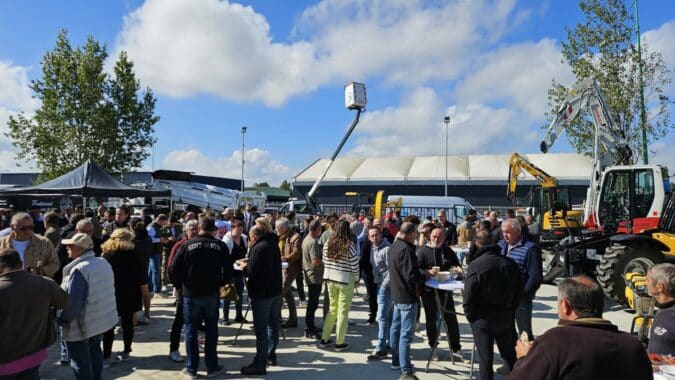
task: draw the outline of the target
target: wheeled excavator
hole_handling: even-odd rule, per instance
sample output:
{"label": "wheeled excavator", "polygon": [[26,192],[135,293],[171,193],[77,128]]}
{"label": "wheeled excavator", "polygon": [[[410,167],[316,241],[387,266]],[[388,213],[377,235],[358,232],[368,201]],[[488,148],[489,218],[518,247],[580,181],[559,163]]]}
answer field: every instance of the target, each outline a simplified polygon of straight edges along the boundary
{"label": "wheeled excavator", "polygon": [[626,276],[636,273],[645,274],[651,265],[668,260],[675,260],[675,234],[672,223],[664,225],[664,219],[672,220],[674,210],[664,207],[666,197],[670,196],[670,184],[667,168],[659,165],[637,165],[633,163],[633,154],[624,132],[615,122],[607,106],[598,83],[592,77],[582,81],[573,88],[557,112],[556,117],[549,126],[540,147],[543,153],[548,152],[562,132],[568,127],[569,123],[585,111],[589,112],[594,125],[593,167],[585,203],[584,218],[584,228],[579,235],[563,239],[556,249],[559,263],[565,268],[565,274],[593,273],[608,297],[622,304],[627,304],[626,287]]}

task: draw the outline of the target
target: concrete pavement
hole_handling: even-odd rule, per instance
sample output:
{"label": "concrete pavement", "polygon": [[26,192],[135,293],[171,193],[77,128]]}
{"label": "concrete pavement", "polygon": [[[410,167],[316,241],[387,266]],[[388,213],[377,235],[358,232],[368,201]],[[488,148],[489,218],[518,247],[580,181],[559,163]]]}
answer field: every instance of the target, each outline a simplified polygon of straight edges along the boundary
{"label": "concrete pavement", "polygon": [[[349,318],[357,323],[349,327],[346,341],[352,344],[347,352],[336,352],[332,349],[324,350],[315,347],[315,341],[304,337],[304,306],[299,308],[300,324],[298,328],[285,330],[286,340],[280,340],[278,351],[278,367],[268,367],[267,379],[276,379],[398,379],[400,371],[390,369],[391,359],[378,362],[367,362],[366,357],[373,349],[377,333],[377,325],[365,325],[368,314],[368,305],[361,297],[355,295]],[[169,332],[174,313],[173,298],[154,297],[152,305],[152,323],[136,328],[131,361],[115,363],[103,373],[104,379],[183,379],[180,371],[183,366],[168,359],[169,348]],[[448,343],[444,332],[440,347],[441,361],[431,363],[428,374],[423,371],[430,352],[424,336],[424,315],[417,327],[412,348],[414,365],[419,379],[468,379],[469,359],[471,354],[472,338],[468,324],[463,317],[459,317],[464,363],[452,365],[449,359]],[[251,324],[245,324],[236,346],[232,346],[234,336],[239,325],[219,326],[218,353],[220,364],[224,365],[228,372],[216,378],[246,378],[240,375],[239,369],[251,362],[255,353],[255,337]],[[534,335],[540,335],[557,323],[556,286],[544,285],[538,292],[534,305],[533,322]],[[54,344],[49,351],[49,358],[41,366],[41,376],[46,379],[73,379],[71,367],[60,367],[58,345]],[[629,331],[632,316],[607,299],[605,318],[618,325],[621,330]],[[120,351],[122,347],[121,334],[117,334],[112,352]],[[206,373],[202,354],[199,376],[204,378]],[[495,368],[501,366],[500,356],[495,354]],[[181,341],[180,353],[185,354],[185,347]],[[366,289],[361,285],[359,292],[364,295]],[[496,374],[496,379],[506,379],[503,375]],[[474,373],[477,377],[478,367],[476,363]],[[247,318],[250,322],[253,316],[249,313]],[[323,315],[319,309],[316,316]],[[456,304],[461,301],[456,296]],[[319,317],[317,323],[323,321]]]}

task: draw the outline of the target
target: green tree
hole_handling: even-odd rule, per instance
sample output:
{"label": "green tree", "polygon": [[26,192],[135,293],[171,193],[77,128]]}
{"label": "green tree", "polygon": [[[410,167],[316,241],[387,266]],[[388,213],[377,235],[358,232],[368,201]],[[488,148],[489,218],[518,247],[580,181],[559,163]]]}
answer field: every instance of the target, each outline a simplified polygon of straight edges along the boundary
{"label": "green tree", "polygon": [[[578,24],[572,29],[566,26],[567,40],[561,44],[563,60],[569,64],[578,82],[586,78],[593,77],[599,82],[608,107],[618,125],[623,129],[633,150],[635,159],[642,155],[642,144],[640,117],[640,104],[638,70],[638,52],[635,43],[635,24],[625,5],[624,0],[581,0],[578,5],[586,17],[583,23]],[[669,68],[665,64],[659,52],[650,52],[643,42],[642,47],[643,77],[648,118],[646,128],[649,143],[664,137],[673,129],[668,109],[667,99],[662,96],[664,90],[671,81]],[[569,140],[578,152],[591,152],[593,148],[594,128],[590,115],[578,116],[568,127],[566,131]],[[546,114],[549,120],[553,119],[558,108],[571,88],[558,83],[554,79],[548,93],[549,106],[551,111]]]}
{"label": "green tree", "polygon": [[285,178],[280,185],[279,188],[281,189],[290,191],[290,184]]}
{"label": "green tree", "polygon": [[22,112],[9,118],[7,135],[14,146],[18,148],[17,159],[34,160],[41,172],[40,180],[47,180],[66,173],[89,159],[94,161],[113,174],[118,175],[140,166],[150,153],[148,148],[155,142],[153,126],[160,118],[153,114],[156,100],[148,87],[142,94],[131,63],[125,52],[121,52],[115,65],[113,77],[104,72],[104,65],[108,55],[105,47],[90,37],[82,47],[72,48],[66,33],[63,29],[58,35],[54,49],[46,53],[41,62],[42,78],[31,81],[30,88],[41,103],[32,118]]}
{"label": "green tree", "polygon": [[254,183],[254,187],[270,187],[270,185],[266,182],[262,182],[258,183]]}

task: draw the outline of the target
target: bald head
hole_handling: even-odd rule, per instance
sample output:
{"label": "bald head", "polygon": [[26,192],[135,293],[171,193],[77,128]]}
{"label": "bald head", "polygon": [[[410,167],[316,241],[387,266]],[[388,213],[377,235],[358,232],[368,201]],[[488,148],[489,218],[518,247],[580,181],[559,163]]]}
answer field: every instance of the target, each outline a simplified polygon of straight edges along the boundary
{"label": "bald head", "polygon": [[402,239],[407,241],[411,243],[415,243],[417,236],[417,229],[415,225],[413,223],[409,222],[404,222],[401,226],[399,233]]}

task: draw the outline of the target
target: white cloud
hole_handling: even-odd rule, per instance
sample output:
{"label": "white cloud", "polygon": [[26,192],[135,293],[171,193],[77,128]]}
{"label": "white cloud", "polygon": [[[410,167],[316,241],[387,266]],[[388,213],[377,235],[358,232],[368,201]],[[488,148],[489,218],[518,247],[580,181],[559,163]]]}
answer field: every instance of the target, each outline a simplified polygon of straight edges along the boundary
{"label": "white cloud", "polygon": [[17,161],[15,158],[16,149],[12,146],[8,138],[4,135],[8,130],[7,124],[11,114],[22,111],[30,115],[37,106],[38,102],[31,97],[31,93],[28,84],[29,82],[27,74],[30,68],[14,65],[8,61],[0,61],[0,170],[31,170],[32,166],[25,162],[21,162],[21,168],[17,167]]}
{"label": "white cloud", "polygon": [[672,176],[675,169],[675,151],[672,146],[675,146],[675,136],[669,136],[660,141],[655,143],[651,143],[649,147],[649,164],[655,164],[662,165],[668,167]]}
{"label": "white cloud", "polygon": [[501,102],[522,113],[525,118],[520,121],[528,123],[544,120],[544,114],[547,110],[547,90],[551,85],[551,80],[555,78],[561,84],[570,85],[575,81],[570,68],[567,64],[561,63],[561,50],[552,39],[543,39],[537,42],[523,42],[505,46],[478,58],[475,68],[458,88],[457,98],[464,102]]}
{"label": "white cloud", "polygon": [[[191,147],[185,150],[177,150],[167,153],[163,161],[163,168],[167,169],[188,171],[197,173],[201,175],[211,175],[238,179],[241,178],[241,151],[235,151],[229,156],[209,157],[196,148]],[[285,179],[289,180],[297,171],[271,158],[269,151],[255,148],[245,150],[245,179],[247,187],[255,182],[267,182],[273,186],[277,186]]]}
{"label": "white cloud", "polygon": [[[675,44],[673,44],[672,40],[675,33],[675,20],[670,21],[665,23],[657,29],[648,31],[642,35],[642,40],[645,41],[649,51],[660,52],[666,65],[671,71],[671,80],[675,66]],[[666,95],[673,97],[675,97],[675,83],[671,83],[669,88],[665,89]]]}
{"label": "white cloud", "polygon": [[[503,108],[496,108],[481,104],[471,104],[447,107],[443,106],[435,90],[424,88],[415,91],[401,101],[401,106],[388,108],[367,113],[358,127],[358,135],[355,146],[348,154],[360,156],[436,155],[445,153],[445,125],[443,121],[443,115],[451,115],[449,134],[449,154],[492,153],[503,153],[522,145],[532,138],[524,125],[520,127],[517,123],[519,116],[514,110]],[[521,128],[520,132],[514,128]]]}
{"label": "white cloud", "polygon": [[497,41],[513,23],[522,21],[530,13],[524,12],[513,16],[514,1],[469,1],[439,2],[378,0],[374,1],[351,0],[347,1],[326,0],[306,10],[300,18],[294,34],[304,39],[286,43],[274,42],[266,17],[247,7],[225,1],[211,0],[169,1],[149,0],[125,17],[123,29],[118,36],[116,49],[127,51],[134,62],[139,78],[159,93],[177,97],[186,97],[201,93],[213,94],[231,101],[260,101],[273,106],[281,105],[291,96],[310,92],[323,85],[363,79],[369,76],[381,77],[389,84],[420,85],[432,80],[451,80],[457,78],[477,51]]}

